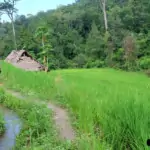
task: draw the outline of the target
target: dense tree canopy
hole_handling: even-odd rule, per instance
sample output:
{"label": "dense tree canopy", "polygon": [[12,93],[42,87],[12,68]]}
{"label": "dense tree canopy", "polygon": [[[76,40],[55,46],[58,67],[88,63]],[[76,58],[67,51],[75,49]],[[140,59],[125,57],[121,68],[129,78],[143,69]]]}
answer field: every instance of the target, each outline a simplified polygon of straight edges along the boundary
{"label": "dense tree canopy", "polygon": [[[104,0],[76,0],[76,3],[66,6],[61,6],[55,10],[50,10],[46,12],[39,12],[36,16],[30,15],[26,16],[22,15],[16,17],[14,20],[18,50],[23,48],[29,51],[33,56],[43,62],[43,56],[47,59],[49,68],[54,69],[61,68],[80,67],[80,68],[84,67],[88,68],[95,67],[113,67],[129,70],[150,69],[150,0],[110,0],[112,1]],[[14,48],[14,41],[10,22],[1,22],[0,27],[0,55],[4,57]]]}

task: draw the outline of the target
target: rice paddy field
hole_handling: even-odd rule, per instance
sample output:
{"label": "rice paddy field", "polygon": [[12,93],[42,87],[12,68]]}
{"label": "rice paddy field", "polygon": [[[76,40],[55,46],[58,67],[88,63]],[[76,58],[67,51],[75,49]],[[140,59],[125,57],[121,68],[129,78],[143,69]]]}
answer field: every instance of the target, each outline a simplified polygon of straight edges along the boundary
{"label": "rice paddy field", "polygon": [[15,68],[8,64],[2,63],[1,81],[5,86],[33,97],[38,97],[44,101],[51,101],[68,109],[72,123],[77,135],[76,146],[74,149],[85,150],[99,150],[103,149],[122,150],[143,150],[148,149],[146,142],[150,137],[150,78],[141,73],[126,72],[110,69],[74,69],[51,71],[49,73],[39,72],[28,72]]}

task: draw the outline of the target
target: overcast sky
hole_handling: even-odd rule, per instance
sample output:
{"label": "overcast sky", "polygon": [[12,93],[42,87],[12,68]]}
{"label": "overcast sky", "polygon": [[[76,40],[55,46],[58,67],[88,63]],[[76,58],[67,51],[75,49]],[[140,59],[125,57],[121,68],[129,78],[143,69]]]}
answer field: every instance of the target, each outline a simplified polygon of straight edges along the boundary
{"label": "overcast sky", "polygon": [[[65,5],[73,3],[76,0],[21,0],[17,3],[16,7],[19,9],[18,13],[19,15],[23,14],[25,15],[29,14],[33,14],[33,15],[40,11],[45,11],[50,9],[54,9],[58,7],[60,5]],[[2,20],[6,19],[4,20],[8,19],[5,15]]]}

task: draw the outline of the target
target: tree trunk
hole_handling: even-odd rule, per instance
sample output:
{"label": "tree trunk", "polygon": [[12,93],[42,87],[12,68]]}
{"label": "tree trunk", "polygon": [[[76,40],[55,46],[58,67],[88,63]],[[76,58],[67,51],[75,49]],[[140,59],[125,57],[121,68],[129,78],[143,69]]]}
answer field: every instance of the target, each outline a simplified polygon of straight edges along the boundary
{"label": "tree trunk", "polygon": [[14,28],[14,23],[13,18],[11,21],[13,33],[14,40],[14,44],[16,51],[17,49],[16,36],[15,27]]}
{"label": "tree trunk", "polygon": [[[43,33],[42,35],[42,47],[44,48],[45,47],[44,38]],[[44,50],[44,49],[43,48],[43,50]]]}
{"label": "tree trunk", "polygon": [[48,55],[46,58],[46,63],[45,72],[48,72]]}
{"label": "tree trunk", "polygon": [[107,19],[106,6],[106,0],[103,0],[102,4],[102,8],[104,17],[105,29],[107,33],[108,30],[108,23]]}

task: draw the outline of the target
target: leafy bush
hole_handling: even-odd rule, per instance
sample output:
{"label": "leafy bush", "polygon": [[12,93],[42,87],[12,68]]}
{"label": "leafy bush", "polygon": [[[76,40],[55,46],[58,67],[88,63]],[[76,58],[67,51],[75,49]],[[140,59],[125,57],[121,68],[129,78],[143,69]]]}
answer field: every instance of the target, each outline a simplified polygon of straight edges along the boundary
{"label": "leafy bush", "polygon": [[148,57],[143,57],[139,60],[139,64],[140,68],[145,69],[150,69],[150,57],[146,56]]}
{"label": "leafy bush", "polygon": [[88,68],[101,68],[105,66],[105,62],[100,60],[95,60],[97,61],[88,61],[85,67]]}
{"label": "leafy bush", "polygon": [[76,67],[81,68],[86,64],[87,60],[86,56],[84,54],[80,54],[74,58],[74,62]]}

